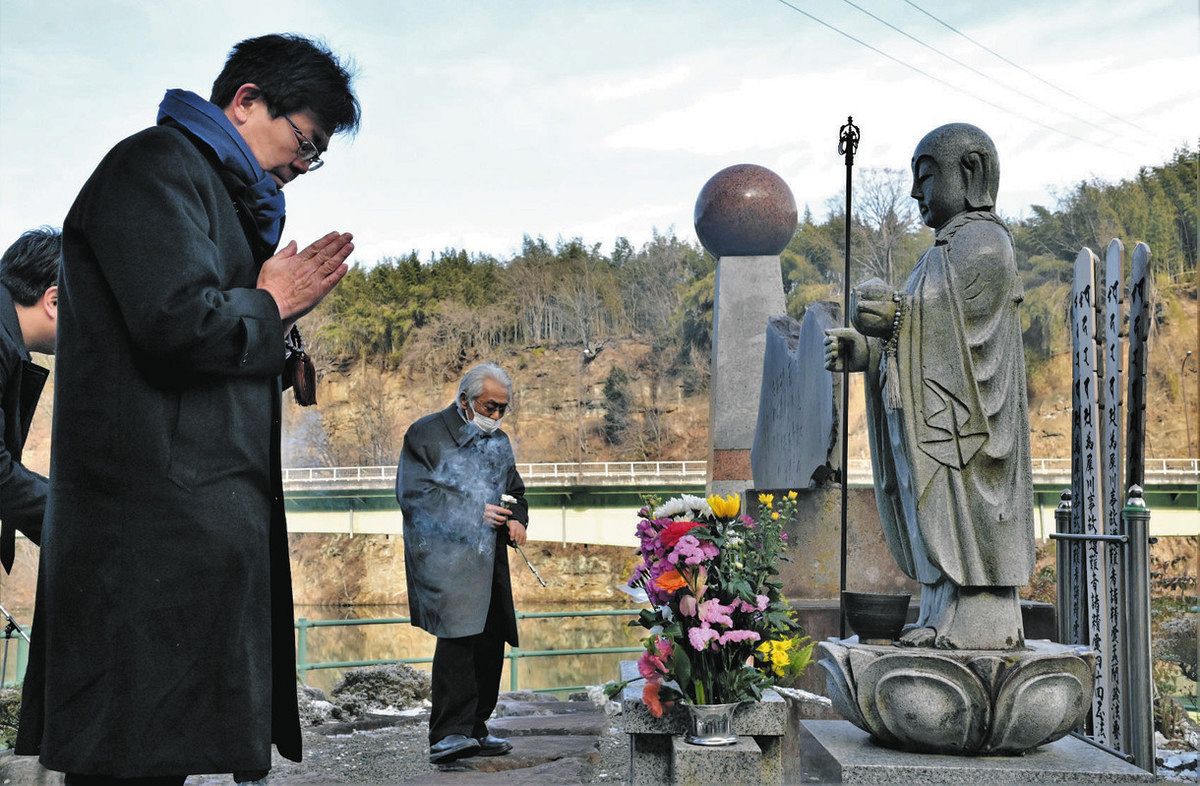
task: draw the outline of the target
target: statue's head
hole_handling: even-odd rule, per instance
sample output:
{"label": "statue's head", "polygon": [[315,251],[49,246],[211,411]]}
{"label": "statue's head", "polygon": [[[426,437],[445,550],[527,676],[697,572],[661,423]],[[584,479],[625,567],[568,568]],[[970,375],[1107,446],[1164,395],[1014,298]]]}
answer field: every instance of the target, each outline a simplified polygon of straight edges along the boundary
{"label": "statue's head", "polygon": [[935,230],[940,229],[961,212],[994,209],[999,180],[999,165],[997,152],[993,142],[981,129],[967,123],[951,123],[937,128],[927,134],[918,144],[912,158],[913,186],[911,196],[917,200],[923,222]]}

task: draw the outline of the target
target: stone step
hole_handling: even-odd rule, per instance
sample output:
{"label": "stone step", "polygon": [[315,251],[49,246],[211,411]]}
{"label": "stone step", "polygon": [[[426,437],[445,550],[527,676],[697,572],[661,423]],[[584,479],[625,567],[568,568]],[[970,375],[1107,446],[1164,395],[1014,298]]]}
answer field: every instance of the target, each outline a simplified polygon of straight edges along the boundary
{"label": "stone step", "polygon": [[[436,769],[433,780],[442,783],[444,775],[447,782],[458,782],[454,779],[470,775],[491,775],[487,779],[496,782],[510,782],[513,777],[525,777],[529,771],[550,763],[572,760],[592,768],[599,763],[598,739],[593,736],[548,736],[525,736],[514,739],[514,749],[506,755],[489,757],[477,756],[461,759]],[[473,777],[466,780],[479,780]]]}
{"label": "stone step", "polygon": [[503,737],[522,737],[538,735],[599,736],[607,731],[612,724],[610,720],[604,713],[597,710],[596,712],[546,716],[513,716],[497,718],[488,721],[488,729],[492,734]]}
{"label": "stone step", "polygon": [[688,744],[682,737],[673,737],[672,742],[672,770],[673,782],[678,784],[751,783],[758,784],[779,782],[778,774],[772,775],[773,770],[764,766],[763,751],[753,737],[742,736],[732,745],[709,747]]}
{"label": "stone step", "polygon": [[463,769],[459,770],[447,769],[431,772],[428,777],[420,779],[421,783],[454,784],[491,783],[508,785],[541,786],[548,784],[574,784],[589,783],[592,779],[593,765],[578,758],[566,758],[544,763],[530,768],[490,772]]}
{"label": "stone step", "polygon": [[493,717],[538,716],[565,715],[583,713],[595,713],[598,709],[594,703],[581,701],[559,701],[554,699],[539,701],[509,700],[502,697],[498,703]]}

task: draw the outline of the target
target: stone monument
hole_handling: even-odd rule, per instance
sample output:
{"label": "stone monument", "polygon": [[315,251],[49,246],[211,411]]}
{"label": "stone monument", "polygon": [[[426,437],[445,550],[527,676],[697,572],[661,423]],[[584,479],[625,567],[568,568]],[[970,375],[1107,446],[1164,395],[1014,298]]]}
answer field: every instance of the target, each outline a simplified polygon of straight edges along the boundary
{"label": "stone monument", "polygon": [[820,646],[831,699],[841,714],[883,745],[937,754],[1019,753],[1061,738],[1083,721],[1092,689],[1094,653],[1088,649],[1024,640],[1017,588],[1027,582],[1034,562],[1033,488],[1028,435],[1025,370],[1018,306],[1023,297],[1010,234],[994,210],[999,178],[998,156],[990,138],[976,127],[959,123],[939,127],[920,140],[912,159],[913,190],[923,221],[935,231],[935,240],[900,289],[872,279],[851,294],[851,327],[826,330],[826,368],[866,373],[867,415],[877,507],[889,549],[903,571],[922,585],[917,623],[905,627],[897,648],[830,639]]}
{"label": "stone monument", "polygon": [[835,303],[817,302],[809,305],[801,322],[783,314],[770,318],[766,337],[757,425],[751,456],[754,485],[760,489],[806,489],[819,487],[840,473],[840,396],[841,376],[832,374],[820,365],[825,330],[840,323],[840,309]]}
{"label": "stone monument", "polygon": [[696,232],[704,248],[717,259],[714,299],[710,391],[710,418],[709,493],[739,493],[753,485],[750,454],[754,439],[768,319],[786,313],[779,254],[791,239],[797,224],[797,210],[791,190],[777,174],[762,166],[741,163],[719,171],[701,188],[694,210]]}

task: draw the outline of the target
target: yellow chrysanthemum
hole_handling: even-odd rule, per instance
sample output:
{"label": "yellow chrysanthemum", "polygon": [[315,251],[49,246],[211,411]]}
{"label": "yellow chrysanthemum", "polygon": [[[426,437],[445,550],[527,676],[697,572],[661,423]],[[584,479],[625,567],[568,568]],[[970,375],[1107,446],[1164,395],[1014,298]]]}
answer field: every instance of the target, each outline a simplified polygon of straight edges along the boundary
{"label": "yellow chrysanthemum", "polygon": [[787,497],[790,500],[795,500],[798,498],[798,494],[796,490],[792,490],[788,492]]}
{"label": "yellow chrysanthemum", "polygon": [[794,638],[785,640],[778,640],[766,641],[759,645],[756,649],[764,663],[770,664],[771,670],[779,677],[785,676],[791,657],[789,651],[794,643]]}
{"label": "yellow chrysanthemum", "polygon": [[731,519],[738,515],[740,508],[740,497],[734,493],[725,497],[718,495],[710,495],[706,500],[715,516],[721,519]]}
{"label": "yellow chrysanthemum", "polygon": [[774,495],[766,493],[758,494],[758,500],[761,505],[767,508],[772,508],[774,500]]}
{"label": "yellow chrysanthemum", "polygon": [[771,516],[772,520],[776,520],[780,519],[780,513],[776,511],[772,511]]}

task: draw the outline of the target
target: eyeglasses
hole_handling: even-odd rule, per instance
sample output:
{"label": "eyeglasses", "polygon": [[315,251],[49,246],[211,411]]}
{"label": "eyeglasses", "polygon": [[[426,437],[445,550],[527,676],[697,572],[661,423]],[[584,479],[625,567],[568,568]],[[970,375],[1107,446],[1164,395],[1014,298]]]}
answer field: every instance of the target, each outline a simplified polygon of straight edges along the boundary
{"label": "eyeglasses", "polygon": [[475,400],[473,408],[477,411],[482,411],[485,416],[490,417],[497,413],[503,416],[506,412],[508,408],[508,403],[500,404],[490,401],[482,402]]}
{"label": "eyeglasses", "polygon": [[312,171],[320,168],[324,163],[320,157],[320,151],[312,141],[302,133],[290,118],[284,115],[284,119],[289,123],[297,139],[298,147],[296,154],[297,158],[308,163],[308,171]]}

